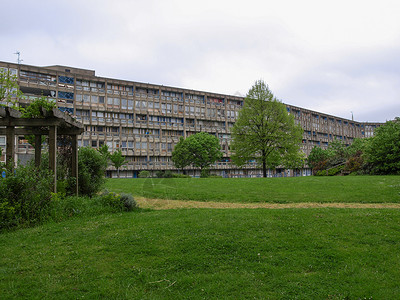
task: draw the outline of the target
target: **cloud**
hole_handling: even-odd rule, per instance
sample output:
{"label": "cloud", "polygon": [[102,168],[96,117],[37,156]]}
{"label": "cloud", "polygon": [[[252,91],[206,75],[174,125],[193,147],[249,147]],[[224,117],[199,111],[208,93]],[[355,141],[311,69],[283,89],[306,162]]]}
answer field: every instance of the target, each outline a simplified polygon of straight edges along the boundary
{"label": "cloud", "polygon": [[45,0],[29,1],[15,0],[2,2],[2,9],[19,14],[4,14],[0,20],[0,35],[3,45],[0,50],[0,60],[15,61],[14,50],[20,50],[25,64],[46,65],[58,64],[93,69],[101,76],[153,83],[228,94],[246,93],[256,79],[264,79],[278,98],[287,103],[349,118],[351,111],[364,120],[385,120],[392,117],[398,107],[400,63],[397,57],[400,49],[400,22],[398,16],[400,12],[398,1],[390,0],[373,1],[339,0],[332,2],[312,0],[296,1],[292,0],[270,1],[252,0],[244,1],[201,1],[119,0],[55,1]]}

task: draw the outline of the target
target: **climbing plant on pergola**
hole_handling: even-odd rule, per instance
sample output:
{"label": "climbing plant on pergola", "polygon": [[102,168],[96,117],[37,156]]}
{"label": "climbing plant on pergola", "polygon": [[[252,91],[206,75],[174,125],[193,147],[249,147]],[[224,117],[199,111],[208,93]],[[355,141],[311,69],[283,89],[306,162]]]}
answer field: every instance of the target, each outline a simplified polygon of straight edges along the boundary
{"label": "climbing plant on pergola", "polygon": [[57,136],[62,135],[66,135],[71,137],[72,148],[71,171],[71,176],[76,177],[76,195],[78,192],[78,157],[77,136],[81,134],[84,130],[83,125],[73,119],[68,115],[55,108],[48,110],[42,109],[42,118],[21,118],[21,113],[18,111],[9,107],[0,106],[0,135],[6,135],[6,164],[14,166],[16,144],[15,143],[15,137],[21,135],[35,135],[35,165],[39,166],[41,158],[42,136],[48,136],[49,156],[49,168],[54,172],[54,192],[56,192],[57,172]]}

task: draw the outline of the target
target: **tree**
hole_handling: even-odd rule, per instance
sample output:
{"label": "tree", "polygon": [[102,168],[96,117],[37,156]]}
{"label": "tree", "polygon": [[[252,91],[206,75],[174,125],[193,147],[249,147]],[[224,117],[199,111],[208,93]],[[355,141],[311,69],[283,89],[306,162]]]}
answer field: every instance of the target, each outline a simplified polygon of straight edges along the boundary
{"label": "tree", "polygon": [[100,191],[105,180],[104,177],[105,170],[107,166],[107,163],[103,156],[97,151],[95,149],[88,147],[83,147],[79,149],[78,157],[79,171],[78,175],[79,179],[79,195],[86,195],[91,197]]}
{"label": "tree", "polygon": [[187,143],[183,137],[180,137],[180,138],[179,142],[175,145],[174,150],[172,153],[172,160],[176,168],[180,169],[183,171],[185,167],[190,165],[191,163],[190,158],[189,151],[187,148]]}
{"label": "tree", "polygon": [[120,177],[119,172],[119,168],[126,163],[126,159],[125,158],[122,154],[121,150],[119,148],[118,150],[113,152],[109,157],[110,160],[112,164],[117,170],[117,174],[118,178]]}
{"label": "tree", "polygon": [[310,168],[314,169],[315,168],[323,162],[327,160],[329,156],[329,155],[328,151],[321,148],[322,147],[314,146],[311,151],[307,159],[307,162]]}
{"label": "tree", "polygon": [[185,139],[182,138],[175,147],[172,155],[172,159],[176,167],[183,169],[186,166],[191,165],[200,169],[203,175],[207,171],[210,165],[222,157],[222,153],[220,149],[221,148],[217,137],[213,135],[209,134],[205,132],[201,132],[190,136]]}
{"label": "tree", "polygon": [[103,144],[98,150],[101,155],[108,161],[110,158],[109,148],[107,144]]}
{"label": "tree", "polygon": [[16,75],[14,74],[9,70],[2,68],[0,68],[0,102],[4,102],[8,105],[9,103],[14,109],[17,106],[19,98],[22,97],[22,93],[19,88],[18,83],[18,79]]}
{"label": "tree", "polygon": [[268,87],[262,80],[258,80],[249,91],[245,99],[243,107],[239,113],[239,117],[232,129],[232,141],[231,146],[234,153],[232,157],[233,161],[237,166],[241,166],[245,164],[250,160],[256,160],[262,167],[263,173],[263,177],[266,177],[267,168],[275,168],[280,165],[286,167],[290,166],[293,161],[297,161],[301,155],[300,150],[300,146],[303,130],[299,125],[295,125],[294,117],[287,113],[285,105],[276,99]]}
{"label": "tree", "polygon": [[395,120],[386,122],[386,123],[375,130],[375,135],[371,139],[365,150],[367,157],[367,162],[371,165],[373,173],[380,174],[400,174],[400,119],[398,116]]}

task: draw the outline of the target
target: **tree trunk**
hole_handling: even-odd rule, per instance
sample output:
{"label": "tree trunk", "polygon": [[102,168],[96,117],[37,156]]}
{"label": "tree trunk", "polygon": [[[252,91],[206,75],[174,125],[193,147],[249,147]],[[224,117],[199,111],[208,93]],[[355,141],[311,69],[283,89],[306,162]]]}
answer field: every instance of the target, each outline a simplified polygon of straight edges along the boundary
{"label": "tree trunk", "polygon": [[120,178],[119,169],[118,167],[117,170],[117,177]]}
{"label": "tree trunk", "polygon": [[261,154],[262,156],[262,166],[263,176],[264,178],[267,177],[266,161],[266,154],[264,150],[263,149]]}
{"label": "tree trunk", "polygon": [[266,163],[263,159],[263,168],[262,166],[263,170],[263,176],[264,178],[268,176],[267,175]]}

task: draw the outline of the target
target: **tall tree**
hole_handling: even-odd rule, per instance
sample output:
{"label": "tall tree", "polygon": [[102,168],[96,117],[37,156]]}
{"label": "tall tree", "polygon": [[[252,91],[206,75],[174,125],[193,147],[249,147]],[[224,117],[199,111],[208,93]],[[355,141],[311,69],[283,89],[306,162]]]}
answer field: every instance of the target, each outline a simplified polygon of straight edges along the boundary
{"label": "tall tree", "polygon": [[125,158],[122,154],[121,150],[118,150],[114,152],[109,156],[109,158],[112,164],[117,170],[117,175],[119,179],[120,176],[119,171],[120,167],[124,165],[126,163],[126,159]]}
{"label": "tall tree", "polygon": [[176,168],[181,169],[183,173],[184,172],[184,168],[190,165],[191,163],[188,149],[187,148],[187,143],[186,143],[184,138],[182,137],[181,136],[179,142],[175,145],[174,150],[172,153],[172,160]]}
{"label": "tall tree", "polygon": [[3,68],[0,68],[0,102],[4,102],[9,105],[10,103],[13,108],[17,106],[19,98],[23,95],[19,88],[17,79],[18,80],[16,75],[11,73],[11,71]]}
{"label": "tall tree", "polygon": [[210,165],[222,157],[222,153],[220,149],[221,148],[217,137],[213,135],[209,134],[205,132],[201,132],[190,136],[184,140],[182,138],[176,146],[172,154],[174,165],[179,168],[183,168],[188,165],[192,165],[194,167],[200,168],[202,175],[207,171]]}
{"label": "tall tree", "polygon": [[106,160],[107,162],[110,158],[109,148],[107,144],[103,144],[100,148],[99,146],[98,152],[100,152],[100,153]]}
{"label": "tall tree", "polygon": [[367,161],[372,167],[372,172],[376,174],[400,174],[400,119],[398,116],[395,120],[386,122],[386,123],[375,130],[375,135],[370,140],[365,150],[367,157]]}
{"label": "tall tree", "polygon": [[243,107],[239,113],[239,117],[232,129],[232,141],[231,146],[234,153],[232,157],[233,161],[236,165],[241,166],[252,160],[257,161],[262,167],[263,177],[267,177],[267,168],[275,168],[279,166],[289,167],[301,158],[300,147],[303,129],[298,125],[295,126],[294,117],[287,112],[285,105],[276,99],[264,81],[258,79],[249,91],[245,99]]}

